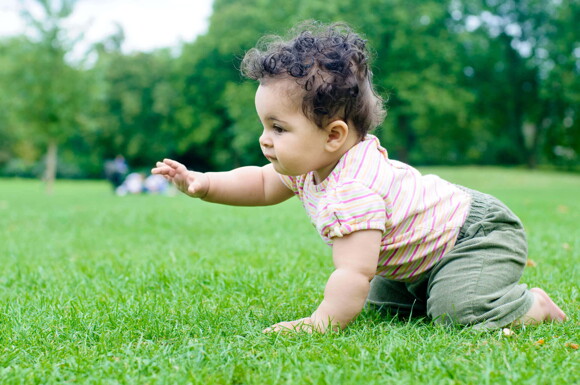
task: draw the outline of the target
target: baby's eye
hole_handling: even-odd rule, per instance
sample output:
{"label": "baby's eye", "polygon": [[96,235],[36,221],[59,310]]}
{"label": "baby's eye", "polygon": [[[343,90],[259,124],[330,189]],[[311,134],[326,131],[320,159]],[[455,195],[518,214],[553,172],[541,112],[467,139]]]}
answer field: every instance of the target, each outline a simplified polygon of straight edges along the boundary
{"label": "baby's eye", "polygon": [[286,132],[286,130],[280,126],[278,125],[273,125],[273,128],[274,132],[280,134]]}

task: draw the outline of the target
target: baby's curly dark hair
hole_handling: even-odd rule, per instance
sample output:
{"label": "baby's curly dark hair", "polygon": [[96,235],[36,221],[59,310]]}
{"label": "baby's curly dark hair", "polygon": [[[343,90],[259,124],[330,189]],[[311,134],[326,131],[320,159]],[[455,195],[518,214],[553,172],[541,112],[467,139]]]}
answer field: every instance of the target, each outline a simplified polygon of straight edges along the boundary
{"label": "baby's curly dark hair", "polygon": [[241,70],[244,76],[262,82],[272,79],[283,78],[294,79],[303,91],[302,111],[305,115],[321,128],[328,122],[337,118],[342,119],[349,124],[353,124],[361,138],[382,123],[386,115],[383,100],[375,91],[372,84],[372,73],[369,67],[369,53],[366,47],[366,42],[346,24],[338,23],[327,25],[315,22],[305,22],[292,30],[294,37],[286,41],[277,36],[270,36],[260,40],[257,47],[248,51],[242,61]]}

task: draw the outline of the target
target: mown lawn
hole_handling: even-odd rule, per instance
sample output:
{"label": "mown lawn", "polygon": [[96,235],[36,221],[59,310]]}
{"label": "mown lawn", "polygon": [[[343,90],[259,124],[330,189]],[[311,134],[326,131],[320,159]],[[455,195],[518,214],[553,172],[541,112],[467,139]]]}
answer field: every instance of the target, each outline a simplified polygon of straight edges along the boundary
{"label": "mown lawn", "polygon": [[239,208],[208,204],[184,197],[144,196],[115,197],[104,182],[58,182],[53,196],[46,196],[39,181],[0,179],[0,384],[67,383],[107,384],[545,384],[580,384],[580,311],[579,307],[580,255],[580,179],[579,175],[490,168],[438,168],[422,170],[436,173],[452,181],[497,195],[521,217],[529,233],[530,259],[536,264],[526,269],[523,282],[546,289],[570,317],[568,323],[515,329],[515,334],[506,338],[500,330],[488,332],[438,326],[422,319],[404,320],[383,318],[367,310],[344,332],[324,335],[263,335],[262,329],[276,322],[309,315],[321,299],[324,285],[332,267],[330,249],[320,241],[297,200],[266,208]]}

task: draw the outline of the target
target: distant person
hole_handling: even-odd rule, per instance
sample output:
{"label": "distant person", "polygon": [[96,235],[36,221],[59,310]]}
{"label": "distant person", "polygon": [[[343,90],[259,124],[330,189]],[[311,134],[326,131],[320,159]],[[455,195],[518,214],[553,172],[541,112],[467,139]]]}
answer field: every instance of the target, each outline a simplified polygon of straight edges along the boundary
{"label": "distant person", "polygon": [[148,176],[143,183],[143,188],[144,192],[151,194],[163,194],[167,193],[169,186],[168,181],[162,176],[157,174],[153,174]]}
{"label": "distant person", "polygon": [[434,175],[422,175],[411,166],[389,158],[387,152],[369,131],[380,125],[385,115],[382,99],[374,91],[366,42],[345,24],[326,25],[302,25],[301,31],[288,41],[270,39],[264,50],[252,49],[245,56],[241,69],[247,77],[260,81],[255,96],[256,109],[263,127],[259,142],[262,152],[271,163],[263,167],[242,167],[227,172],[203,173],[187,170],[184,165],[169,159],[157,163],[152,173],[165,176],[184,194],[210,202],[244,206],[274,205],[295,196],[299,198],[323,240],[332,247],[335,270],[328,280],[322,302],[312,314],[301,319],[277,323],[264,331],[271,332],[293,329],[324,332],[330,329],[343,328],[355,319],[365,304],[402,315],[425,315],[439,322],[490,328],[564,320],[566,316],[543,290],[519,284],[527,259],[527,243],[522,223],[504,204],[492,196],[450,183]]}
{"label": "distant person", "polygon": [[124,196],[130,194],[134,195],[144,193],[144,181],[145,179],[142,173],[133,172],[127,175],[127,176],[121,185],[117,187],[116,192],[118,196]]}
{"label": "distant person", "polygon": [[106,177],[112,185],[114,192],[122,184],[128,172],[128,166],[125,159],[122,155],[116,155],[115,159],[105,162],[105,173]]}

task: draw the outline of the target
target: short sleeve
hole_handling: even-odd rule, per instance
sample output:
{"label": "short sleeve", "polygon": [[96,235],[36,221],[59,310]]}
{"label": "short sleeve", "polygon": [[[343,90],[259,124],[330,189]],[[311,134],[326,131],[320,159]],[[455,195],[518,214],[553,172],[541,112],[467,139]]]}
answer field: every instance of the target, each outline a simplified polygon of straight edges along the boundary
{"label": "short sleeve", "polygon": [[316,224],[317,229],[322,236],[329,239],[336,237],[341,237],[360,230],[379,230],[384,232],[386,228],[386,211],[384,201],[379,194],[357,181],[353,181],[345,182],[328,191],[320,209]]}
{"label": "short sleeve", "polygon": [[298,189],[297,178],[295,177],[286,175],[278,174],[281,180],[284,184],[285,185],[296,194],[298,193]]}

